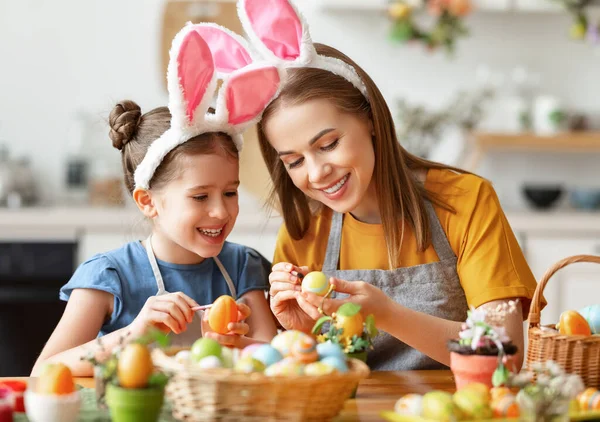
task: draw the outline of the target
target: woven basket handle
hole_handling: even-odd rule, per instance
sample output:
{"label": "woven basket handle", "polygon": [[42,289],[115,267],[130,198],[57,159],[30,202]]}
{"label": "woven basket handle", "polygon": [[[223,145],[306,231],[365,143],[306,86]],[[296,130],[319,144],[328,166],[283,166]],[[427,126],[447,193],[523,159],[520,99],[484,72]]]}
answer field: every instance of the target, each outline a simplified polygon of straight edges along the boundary
{"label": "woven basket handle", "polygon": [[548,269],[538,284],[535,291],[530,308],[528,319],[530,327],[539,326],[540,322],[541,306],[542,296],[546,285],[551,277],[559,270],[573,263],[596,263],[600,264],[600,256],[586,255],[576,255],[574,256],[568,257],[561,260]]}

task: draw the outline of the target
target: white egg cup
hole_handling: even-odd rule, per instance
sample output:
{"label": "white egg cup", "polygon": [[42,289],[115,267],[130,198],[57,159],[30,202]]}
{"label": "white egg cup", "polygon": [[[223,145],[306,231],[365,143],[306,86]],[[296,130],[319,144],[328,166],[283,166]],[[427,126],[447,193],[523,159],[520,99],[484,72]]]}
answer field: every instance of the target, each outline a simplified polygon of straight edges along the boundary
{"label": "white egg cup", "polygon": [[79,413],[81,404],[81,400],[79,391],[74,391],[73,393],[65,395],[45,394],[40,394],[28,389],[25,393],[24,397],[26,413],[30,422],[73,422],[77,420]]}

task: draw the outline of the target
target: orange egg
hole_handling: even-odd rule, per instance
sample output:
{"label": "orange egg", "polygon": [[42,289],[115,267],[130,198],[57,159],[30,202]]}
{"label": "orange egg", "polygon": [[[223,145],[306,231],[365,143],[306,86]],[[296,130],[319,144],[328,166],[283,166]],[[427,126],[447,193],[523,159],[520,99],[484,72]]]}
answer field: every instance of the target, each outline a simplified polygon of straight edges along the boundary
{"label": "orange egg", "polygon": [[520,417],[520,409],[516,401],[516,397],[510,392],[509,393],[501,396],[495,400],[491,401],[491,405],[494,417]]}
{"label": "orange egg", "polygon": [[563,312],[560,316],[559,329],[560,334],[569,335],[578,335],[591,336],[591,331],[590,326],[583,316],[576,311],[571,310]]}
{"label": "orange egg", "polygon": [[117,375],[120,386],[124,388],[130,388],[134,389],[147,387],[149,378],[154,370],[154,365],[149,350],[145,345],[137,343],[129,343],[123,350],[118,358],[117,371]]}
{"label": "orange egg", "polygon": [[335,326],[339,329],[344,329],[340,337],[349,339],[356,335],[359,337],[362,336],[364,320],[360,312],[359,312],[351,316],[336,315],[335,320]]}
{"label": "orange egg", "polygon": [[37,393],[42,394],[49,394],[64,395],[73,393],[75,389],[72,373],[69,367],[61,363],[56,363],[52,364],[48,364],[40,375],[37,381],[36,388]]}
{"label": "orange egg", "polygon": [[234,323],[238,321],[238,308],[236,303],[232,296],[224,295],[217,298],[210,309],[208,317],[209,326],[216,332],[220,334],[225,334],[229,332],[228,327],[229,323]]}
{"label": "orange egg", "polygon": [[584,411],[589,410],[600,410],[600,392],[595,388],[588,388],[577,397],[578,403],[579,401],[580,410]]}

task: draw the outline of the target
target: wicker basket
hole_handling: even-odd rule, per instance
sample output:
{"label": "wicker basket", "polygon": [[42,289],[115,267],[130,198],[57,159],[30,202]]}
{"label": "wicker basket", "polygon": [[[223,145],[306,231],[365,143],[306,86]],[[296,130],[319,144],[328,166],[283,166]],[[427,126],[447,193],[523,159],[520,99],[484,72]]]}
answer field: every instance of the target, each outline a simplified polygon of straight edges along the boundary
{"label": "wicker basket", "polygon": [[[581,376],[586,387],[600,388],[600,336],[563,335],[553,330],[545,330],[540,324],[540,319],[542,296],[545,287],[551,277],[559,270],[573,263],[600,263],[600,257],[588,255],[576,255],[561,260],[549,269],[538,284],[532,300],[528,321],[529,325],[528,336],[528,348],[526,362],[528,368],[534,362],[541,362],[552,360],[558,363],[569,373],[574,373]],[[552,326],[545,326],[549,328],[555,328]]]}
{"label": "wicker basket", "polygon": [[356,359],[348,359],[349,371],[345,373],[337,373],[321,376],[286,376],[268,377],[260,373],[245,374],[222,368],[212,369],[201,369],[193,364],[183,364],[176,362],[173,357],[175,350],[165,351],[156,348],[153,352],[154,365],[162,370],[173,375],[167,387],[167,396],[171,402],[174,416],[178,419],[186,421],[210,421],[214,420],[247,421],[309,421],[323,421],[330,420],[338,414],[360,381],[368,376],[370,371],[366,364]]}

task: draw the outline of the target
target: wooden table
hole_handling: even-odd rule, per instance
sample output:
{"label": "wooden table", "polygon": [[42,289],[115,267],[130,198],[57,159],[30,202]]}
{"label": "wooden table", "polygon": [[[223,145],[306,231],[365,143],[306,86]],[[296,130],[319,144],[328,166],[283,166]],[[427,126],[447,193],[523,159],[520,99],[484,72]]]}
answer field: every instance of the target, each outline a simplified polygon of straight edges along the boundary
{"label": "wooden table", "polygon": [[[347,401],[342,411],[336,421],[382,421],[378,414],[383,410],[393,410],[396,400],[404,394],[413,393],[423,394],[432,390],[443,390],[451,392],[455,392],[455,386],[452,374],[449,370],[435,370],[427,371],[372,372],[369,378],[360,383],[357,394],[356,399]],[[93,378],[75,378],[76,383],[85,387],[94,388]],[[6,380],[0,377],[0,381]]]}

